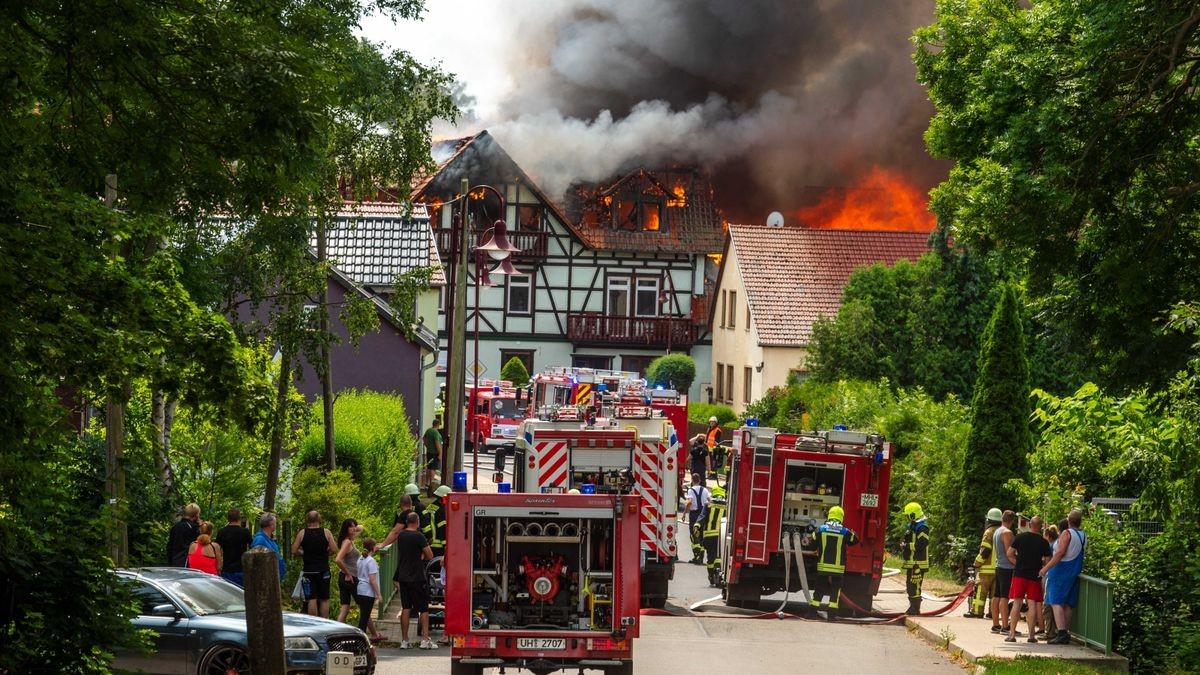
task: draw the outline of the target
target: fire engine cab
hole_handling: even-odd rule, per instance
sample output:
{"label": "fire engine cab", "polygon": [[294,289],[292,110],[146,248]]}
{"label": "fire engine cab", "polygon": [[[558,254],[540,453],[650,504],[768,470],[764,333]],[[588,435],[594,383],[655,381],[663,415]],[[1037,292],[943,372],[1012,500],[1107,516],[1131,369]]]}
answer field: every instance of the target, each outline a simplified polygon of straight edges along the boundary
{"label": "fire engine cab", "polygon": [[640,498],[641,600],[643,606],[662,608],[665,604],[677,554],[675,538],[678,500],[678,449],[680,444],[671,421],[640,398],[629,396],[624,402],[619,398],[610,399],[601,408],[566,405],[540,408],[539,417],[526,420],[521,426],[514,462],[514,489],[519,492],[560,493],[574,489],[602,494],[632,494]]}
{"label": "fire engine cab", "polygon": [[808,580],[816,577],[815,551],[806,550],[804,539],[825,522],[828,509],[840,505],[846,514],[843,524],[858,533],[860,544],[848,547],[843,592],[856,606],[868,611],[880,584],[884,556],[892,446],[876,434],[839,430],[785,434],[774,429],[746,426],[735,432],[727,490],[728,510],[721,554],[725,601],[732,606],[756,605],[762,595],[781,591],[798,592],[802,586],[798,561],[802,561]]}
{"label": "fire engine cab", "polygon": [[446,633],[451,643],[451,672],[455,675],[477,674],[485,668],[525,668],[539,675],[561,670],[599,669],[614,675],[632,675],[632,643],[639,633],[639,501],[636,496],[617,494],[454,493],[447,498],[447,538],[456,549],[470,554],[447,557]]}
{"label": "fire engine cab", "polygon": [[525,410],[517,390],[510,381],[502,380],[481,379],[473,383],[468,380],[466,393],[468,406],[475,405],[466,420],[466,443],[468,452],[472,449],[476,438],[482,439],[481,449],[503,449],[510,454],[515,446],[518,426],[525,416]]}

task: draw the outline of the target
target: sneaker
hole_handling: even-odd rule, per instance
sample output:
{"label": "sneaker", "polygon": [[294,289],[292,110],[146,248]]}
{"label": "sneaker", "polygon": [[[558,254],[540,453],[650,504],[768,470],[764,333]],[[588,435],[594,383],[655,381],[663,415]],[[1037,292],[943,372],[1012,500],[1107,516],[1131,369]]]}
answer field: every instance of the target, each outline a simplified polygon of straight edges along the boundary
{"label": "sneaker", "polygon": [[423,650],[430,650],[438,648],[437,644],[432,641],[428,639],[424,639],[420,644],[419,648]]}
{"label": "sneaker", "polygon": [[991,628],[991,632],[994,633],[999,633],[1006,632],[1002,626],[998,625],[993,625]]}
{"label": "sneaker", "polygon": [[1012,636],[1008,636],[1003,640],[1006,642],[1016,642],[1016,638]]}
{"label": "sneaker", "polygon": [[1032,636],[1028,638],[1027,637],[1027,642],[1030,643],[1037,643],[1038,641],[1037,637]]}
{"label": "sneaker", "polygon": [[399,649],[409,649],[411,645],[410,644],[407,640],[401,640],[398,645]]}
{"label": "sneaker", "polygon": [[1070,640],[1069,633],[1059,632],[1056,636],[1047,640],[1047,644],[1053,644],[1057,645],[1062,644],[1069,644]]}

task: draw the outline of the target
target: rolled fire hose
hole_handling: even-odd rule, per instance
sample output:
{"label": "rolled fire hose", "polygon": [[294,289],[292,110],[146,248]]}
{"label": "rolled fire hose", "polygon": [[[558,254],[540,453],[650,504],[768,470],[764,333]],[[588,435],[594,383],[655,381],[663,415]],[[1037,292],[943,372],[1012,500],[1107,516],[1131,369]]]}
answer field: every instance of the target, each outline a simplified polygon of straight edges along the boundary
{"label": "rolled fire hose", "polygon": [[509,536],[523,536],[526,532],[526,528],[521,522],[513,522],[508,525],[506,532]]}
{"label": "rolled fire hose", "polygon": [[532,537],[535,536],[539,536],[543,534],[543,529],[540,523],[535,522],[533,523],[529,523],[525,528],[525,534]]}
{"label": "rolled fire hose", "polygon": [[561,535],[561,528],[558,524],[554,523],[548,523],[543,527],[543,532],[544,536],[557,537]]}
{"label": "rolled fire hose", "polygon": [[562,526],[561,530],[562,536],[576,536],[578,533],[578,528],[576,524],[572,523],[567,523]]}

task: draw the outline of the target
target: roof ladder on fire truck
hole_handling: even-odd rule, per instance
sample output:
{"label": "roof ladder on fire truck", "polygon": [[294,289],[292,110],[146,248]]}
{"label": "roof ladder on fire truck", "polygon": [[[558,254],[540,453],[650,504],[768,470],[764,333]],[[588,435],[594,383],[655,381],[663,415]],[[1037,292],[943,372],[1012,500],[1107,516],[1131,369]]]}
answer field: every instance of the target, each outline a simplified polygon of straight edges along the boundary
{"label": "roof ladder on fire truck", "polygon": [[746,556],[747,562],[767,563],[768,549],[767,540],[768,532],[770,489],[773,461],[773,444],[769,442],[755,444],[753,451],[753,461],[751,473]]}

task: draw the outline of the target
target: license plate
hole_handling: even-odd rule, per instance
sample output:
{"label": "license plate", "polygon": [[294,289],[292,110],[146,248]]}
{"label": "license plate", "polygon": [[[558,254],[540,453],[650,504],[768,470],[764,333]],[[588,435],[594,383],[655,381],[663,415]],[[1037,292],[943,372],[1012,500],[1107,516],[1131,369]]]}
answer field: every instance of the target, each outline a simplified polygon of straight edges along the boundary
{"label": "license plate", "polygon": [[877,508],[879,501],[879,495],[877,494],[862,493],[860,496],[860,506],[868,508]]}
{"label": "license plate", "polygon": [[565,638],[518,638],[517,643],[517,648],[523,650],[565,650]]}
{"label": "license plate", "polygon": [[368,660],[366,654],[362,655],[355,655],[354,662],[354,668],[365,667],[368,665]]}

